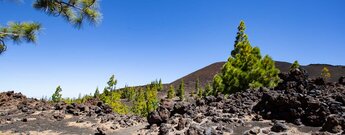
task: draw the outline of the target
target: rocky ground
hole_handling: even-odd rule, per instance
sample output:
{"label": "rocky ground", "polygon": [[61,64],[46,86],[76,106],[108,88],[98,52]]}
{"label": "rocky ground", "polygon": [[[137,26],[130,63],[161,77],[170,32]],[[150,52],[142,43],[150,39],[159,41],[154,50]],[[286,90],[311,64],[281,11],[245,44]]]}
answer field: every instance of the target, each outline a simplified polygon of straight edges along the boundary
{"label": "rocky ground", "polygon": [[26,98],[23,94],[11,92],[0,93],[0,134],[73,134],[123,134],[132,133],[132,131],[128,131],[128,129],[143,128],[145,122],[143,118],[132,116],[115,114],[110,107],[97,100],[90,100],[83,104],[72,103],[70,106],[62,102],[56,103],[50,103],[48,102],[30,98]]}
{"label": "rocky ground", "polygon": [[283,81],[274,89],[261,88],[254,90],[249,89],[245,91],[227,95],[210,96],[199,99],[190,98],[186,101],[162,99],[159,108],[148,115],[147,119],[134,116],[114,114],[109,106],[104,104],[96,99],[90,100],[83,104],[75,104],[68,105],[62,102],[58,103],[51,103],[35,99],[27,98],[20,93],[6,92],[0,94],[0,134],[114,134],[182,134],[190,135],[243,134],[249,135],[262,134],[286,134],[290,135],[301,134],[312,134],[316,135],[333,134],[345,134],[345,77],[340,78],[338,82],[330,83],[326,83],[323,79],[319,78],[314,80],[308,79],[308,75],[303,69],[297,69],[279,75]]}
{"label": "rocky ground", "polygon": [[182,134],[193,135],[206,134],[210,135],[217,134],[288,134],[344,134],[345,124],[345,95],[345,77],[340,78],[338,83],[326,83],[321,77],[313,80],[308,79],[308,74],[302,69],[297,69],[284,74],[280,74],[280,78],[284,80],[274,89],[261,88],[257,90],[249,90],[233,94],[228,96],[220,95],[216,97],[210,96],[201,99],[186,101],[177,101],[163,100],[161,105],[156,111],[151,113],[148,117],[149,129],[140,130],[140,134]]}

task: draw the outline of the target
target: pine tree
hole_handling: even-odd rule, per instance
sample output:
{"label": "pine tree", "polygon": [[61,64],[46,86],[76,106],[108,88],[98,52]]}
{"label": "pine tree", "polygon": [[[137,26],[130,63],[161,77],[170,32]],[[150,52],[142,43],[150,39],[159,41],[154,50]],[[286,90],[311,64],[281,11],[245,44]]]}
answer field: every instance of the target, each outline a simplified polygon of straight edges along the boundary
{"label": "pine tree", "polygon": [[1,54],[6,51],[7,45],[6,47],[5,41],[10,40],[14,41],[16,43],[20,43],[24,41],[25,41],[29,43],[35,43],[36,41],[38,32],[41,28],[41,24],[37,23],[29,22],[17,23],[19,22],[10,22],[9,21],[8,26],[2,27],[0,25],[0,54]]}
{"label": "pine tree", "polygon": [[144,91],[141,87],[137,92],[137,94],[136,94],[132,109],[133,113],[134,113],[141,116],[145,116],[149,113],[147,113],[147,109]]}
{"label": "pine tree", "polygon": [[108,84],[108,88],[111,92],[115,90],[116,88],[117,80],[115,79],[115,75],[112,75],[107,83]]}
{"label": "pine tree", "polygon": [[129,95],[128,93],[128,99],[129,101],[133,101],[135,98],[135,94],[136,94],[135,92],[135,88],[133,87],[129,87],[128,91]]}
{"label": "pine tree", "polygon": [[[60,16],[64,18],[68,22],[74,26],[79,29],[86,20],[91,24],[98,24],[102,18],[98,8],[98,0],[35,0],[33,6],[36,9],[42,11],[47,14],[53,16]],[[0,27],[0,54],[6,51],[7,46],[6,46],[5,42],[9,40],[18,43],[25,41],[29,43],[36,43],[37,35],[41,29],[41,24],[34,22],[8,22],[8,26]]]}
{"label": "pine tree", "polygon": [[52,101],[54,102],[58,102],[62,100],[62,93],[61,95],[62,90],[60,86],[58,86],[55,91],[53,95],[52,96]]}
{"label": "pine tree", "polygon": [[204,96],[205,97],[213,94],[213,92],[211,84],[208,82],[205,87]]}
{"label": "pine tree", "polygon": [[300,65],[296,59],[290,67],[290,71],[295,69],[300,68]]}
{"label": "pine tree", "polygon": [[163,86],[162,81],[160,78],[158,84],[158,89],[156,90],[160,91],[163,90]]}
{"label": "pine tree", "polygon": [[128,107],[124,104],[121,102],[121,93],[118,91],[114,91],[116,92],[112,92],[110,98],[111,96],[111,100],[106,101],[105,103],[108,104],[112,107],[113,111],[120,114],[127,114],[128,112]]}
{"label": "pine tree", "polygon": [[174,86],[172,85],[170,85],[167,97],[169,99],[173,99],[175,97],[175,93]]}
{"label": "pine tree", "polygon": [[179,89],[178,95],[181,101],[183,101],[185,98],[185,93],[184,84],[184,80],[182,80],[180,86],[179,84],[179,88],[178,91]]}
{"label": "pine tree", "polygon": [[34,8],[47,14],[53,16],[60,16],[62,17],[71,24],[77,28],[81,28],[82,24],[86,21],[87,21],[91,24],[97,24],[100,22],[101,18],[101,14],[98,10],[99,4],[98,0],[36,0],[33,5]]}
{"label": "pine tree", "polygon": [[331,77],[331,73],[330,73],[328,68],[326,67],[325,66],[322,70],[321,74],[322,78],[325,78],[323,79],[327,80]]}
{"label": "pine tree", "polygon": [[147,114],[155,110],[158,106],[157,90],[157,87],[146,87],[145,94],[147,106]]}
{"label": "pine tree", "polygon": [[202,98],[203,94],[203,91],[201,87],[200,86],[200,82],[198,77],[195,84],[195,89],[197,92],[197,94],[198,98]]}
{"label": "pine tree", "polygon": [[250,88],[255,88],[263,86],[272,88],[276,86],[280,80],[278,76],[279,70],[275,66],[274,61],[268,56],[262,57],[260,53],[260,49],[257,47],[252,47],[245,32],[245,25],[243,21],[241,21],[238,30],[234,46],[234,50],[232,50],[231,55],[228,60],[224,65],[220,73],[214,77],[213,85],[215,92],[232,93]]}
{"label": "pine tree", "polygon": [[197,94],[198,98],[202,98],[204,94],[204,92],[202,88],[198,88]]}
{"label": "pine tree", "polygon": [[97,98],[98,98],[100,94],[99,89],[98,87],[97,87],[94,93],[94,97]]}

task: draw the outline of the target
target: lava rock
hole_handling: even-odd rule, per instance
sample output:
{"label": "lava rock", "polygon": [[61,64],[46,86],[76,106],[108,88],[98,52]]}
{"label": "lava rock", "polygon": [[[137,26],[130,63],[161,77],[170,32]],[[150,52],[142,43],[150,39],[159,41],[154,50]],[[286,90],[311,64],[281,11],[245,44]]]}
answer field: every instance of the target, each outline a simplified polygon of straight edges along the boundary
{"label": "lava rock", "polygon": [[339,118],[334,116],[329,116],[331,117],[328,117],[326,122],[325,123],[322,127],[321,131],[327,131],[331,133],[339,133],[342,129],[342,127],[341,127]]}
{"label": "lava rock", "polygon": [[282,132],[288,130],[288,126],[287,126],[284,124],[280,122],[275,122],[271,129],[271,131],[276,132]]}
{"label": "lava rock", "polygon": [[106,135],[106,133],[107,129],[103,126],[98,126],[100,127],[97,127],[95,135]]}

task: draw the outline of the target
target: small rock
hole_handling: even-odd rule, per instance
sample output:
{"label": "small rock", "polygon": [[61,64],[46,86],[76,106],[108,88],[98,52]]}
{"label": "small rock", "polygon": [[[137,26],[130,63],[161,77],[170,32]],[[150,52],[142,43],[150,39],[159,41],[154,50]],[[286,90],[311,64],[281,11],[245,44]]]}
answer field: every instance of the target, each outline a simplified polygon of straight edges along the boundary
{"label": "small rock", "polygon": [[23,118],[22,121],[23,122],[27,122],[29,120],[27,118]]}
{"label": "small rock", "polygon": [[167,125],[169,124],[161,124],[160,128],[159,129],[159,135],[168,135],[169,133],[169,129],[171,128]]}
{"label": "small rock", "polygon": [[287,126],[284,124],[280,122],[275,122],[272,128],[271,127],[271,131],[276,132],[282,132],[288,130],[288,126]]}
{"label": "small rock", "polygon": [[103,126],[99,126],[98,128],[97,126],[97,130],[95,134],[98,135],[106,135],[106,133],[107,129]]}
{"label": "small rock", "polygon": [[252,134],[259,134],[260,132],[260,127],[253,127],[252,130],[251,128],[249,132]]}

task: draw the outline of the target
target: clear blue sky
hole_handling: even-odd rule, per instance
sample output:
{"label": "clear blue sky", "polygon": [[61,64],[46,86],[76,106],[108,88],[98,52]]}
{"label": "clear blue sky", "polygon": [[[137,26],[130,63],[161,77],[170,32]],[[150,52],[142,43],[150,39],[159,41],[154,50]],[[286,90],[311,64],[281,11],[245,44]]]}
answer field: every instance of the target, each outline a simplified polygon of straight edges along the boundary
{"label": "clear blue sky", "polygon": [[29,96],[40,97],[44,95],[50,96],[58,85],[62,86],[64,96],[75,97],[80,93],[85,94],[93,92],[98,85],[102,89],[111,75],[115,74],[118,81],[118,87],[122,87],[126,84],[131,85],[139,85],[148,83],[157,78],[161,78],[163,82],[168,83],[174,80],[212,63],[226,60],[233,47],[233,43],[239,22],[243,19],[247,26],[247,33],[252,44],[261,48],[262,53],[271,55],[275,60],[291,62],[298,59],[301,64],[324,63],[338,65],[345,65],[345,0],[339,0],[255,0],[155,0],[102,0],[100,4],[103,15],[103,22],[96,27],[85,25],[82,30],[77,30],[60,18],[50,17],[31,8],[32,0],[24,0],[23,4],[16,4],[9,2],[0,2],[0,22],[3,26],[9,21],[34,21],[41,22],[44,28],[40,34],[37,45],[24,43],[17,46],[8,41],[8,51],[0,56],[0,91],[16,90]]}

